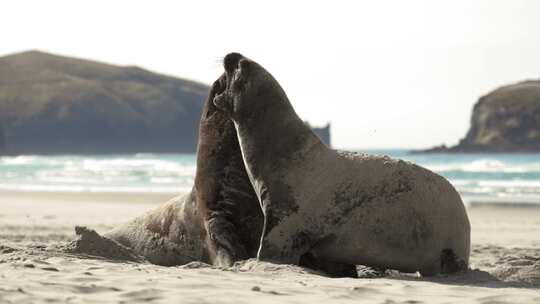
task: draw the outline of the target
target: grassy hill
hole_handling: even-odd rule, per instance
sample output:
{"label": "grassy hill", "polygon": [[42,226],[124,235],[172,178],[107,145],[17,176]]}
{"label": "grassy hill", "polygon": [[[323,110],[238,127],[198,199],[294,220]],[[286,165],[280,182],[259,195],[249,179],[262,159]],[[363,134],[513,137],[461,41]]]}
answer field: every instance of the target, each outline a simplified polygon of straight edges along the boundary
{"label": "grassy hill", "polygon": [[63,154],[161,152],[194,152],[196,147],[197,127],[203,102],[209,87],[200,83],[153,73],[134,66],[122,67],[85,60],[54,55],[37,51],[30,51],[0,58],[0,144],[4,144],[4,152],[20,154]]}

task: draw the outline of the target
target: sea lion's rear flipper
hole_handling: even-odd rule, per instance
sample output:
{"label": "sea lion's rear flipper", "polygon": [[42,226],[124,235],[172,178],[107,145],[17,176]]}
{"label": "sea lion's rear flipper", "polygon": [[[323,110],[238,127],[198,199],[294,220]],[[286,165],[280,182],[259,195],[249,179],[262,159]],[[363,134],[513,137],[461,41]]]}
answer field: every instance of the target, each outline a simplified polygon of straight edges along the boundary
{"label": "sea lion's rear flipper", "polygon": [[467,263],[456,255],[454,249],[446,248],[441,251],[440,258],[436,261],[430,266],[419,270],[422,276],[426,277],[433,276],[439,274],[450,274],[454,273],[467,271],[468,267]]}
{"label": "sea lion's rear flipper", "polygon": [[330,261],[322,259],[316,257],[311,253],[309,252],[301,256],[300,261],[300,266],[305,267],[323,272],[331,277],[337,277],[335,278],[343,277],[358,278],[358,274],[357,270],[356,265]]}
{"label": "sea lion's rear flipper", "polygon": [[440,260],[441,274],[447,274],[465,271],[468,270],[467,263],[458,257],[452,249],[447,248],[442,250]]}
{"label": "sea lion's rear flipper", "polygon": [[121,260],[137,262],[144,262],[145,259],[129,248],[112,239],[102,236],[95,231],[86,227],[76,226],[75,230],[77,237],[76,239],[67,244],[65,250],[71,253],[92,256],[107,258],[115,260]]}

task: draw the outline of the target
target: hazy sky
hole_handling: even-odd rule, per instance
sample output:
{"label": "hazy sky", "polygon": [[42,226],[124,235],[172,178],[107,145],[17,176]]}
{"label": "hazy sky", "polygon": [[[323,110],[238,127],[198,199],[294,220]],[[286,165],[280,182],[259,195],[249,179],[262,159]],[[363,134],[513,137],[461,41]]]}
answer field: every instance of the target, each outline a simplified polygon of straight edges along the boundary
{"label": "hazy sky", "polygon": [[1,4],[0,33],[0,55],[33,49],[124,65],[136,65],[158,72],[210,83],[221,73],[220,59],[229,51],[238,51],[262,64],[280,81],[300,116],[316,125],[331,121],[334,146],[349,148],[425,147],[443,143],[455,144],[468,129],[471,110],[478,97],[501,85],[529,78],[540,78],[540,1],[494,1],[325,1],[148,1],[43,1],[3,0]]}

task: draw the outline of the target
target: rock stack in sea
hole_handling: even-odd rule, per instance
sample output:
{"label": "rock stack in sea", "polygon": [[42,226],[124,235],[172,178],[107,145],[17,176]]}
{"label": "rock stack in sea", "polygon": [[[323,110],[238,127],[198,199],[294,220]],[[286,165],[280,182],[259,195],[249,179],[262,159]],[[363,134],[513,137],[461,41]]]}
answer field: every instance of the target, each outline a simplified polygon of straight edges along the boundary
{"label": "rock stack in sea", "polygon": [[449,147],[441,146],[418,152],[540,152],[540,80],[535,81],[526,81],[499,88],[480,98],[474,107],[471,120],[471,126],[465,137],[455,146]]}

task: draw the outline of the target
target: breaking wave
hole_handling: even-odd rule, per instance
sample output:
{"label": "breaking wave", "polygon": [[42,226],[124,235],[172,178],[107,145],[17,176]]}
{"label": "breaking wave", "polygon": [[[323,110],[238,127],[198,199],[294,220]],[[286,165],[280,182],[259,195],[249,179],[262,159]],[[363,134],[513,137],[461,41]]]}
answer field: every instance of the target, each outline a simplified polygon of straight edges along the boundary
{"label": "breaking wave", "polygon": [[[0,190],[45,191],[80,192],[161,192],[174,193],[191,191],[196,168],[196,156],[192,154],[135,154],[137,155],[43,156],[30,156],[0,157]],[[366,151],[375,154],[385,154],[395,157],[405,159],[425,167],[447,178],[456,188],[465,200],[477,200],[488,201],[492,200],[525,201],[540,202],[540,155],[530,154],[503,154],[497,155],[475,154],[451,154],[411,155],[402,150],[387,150],[385,151]]]}

